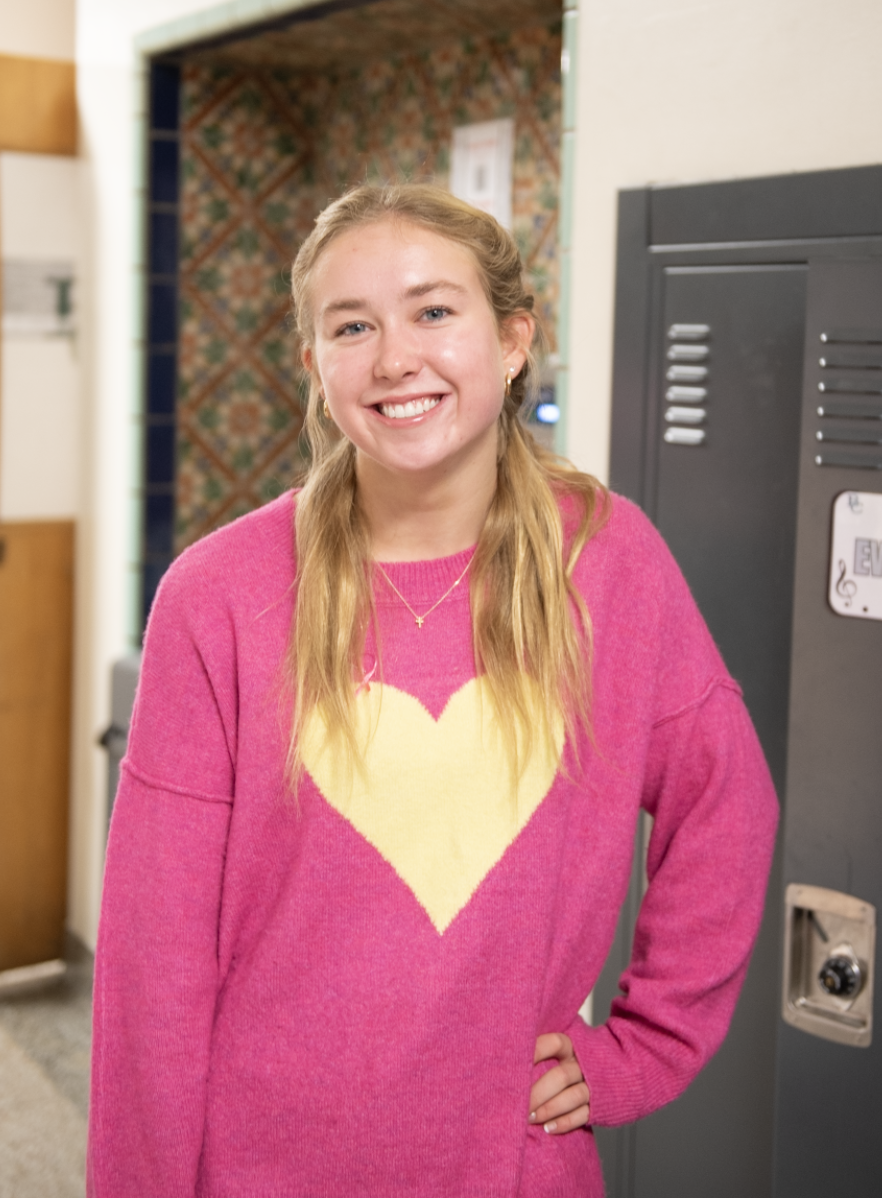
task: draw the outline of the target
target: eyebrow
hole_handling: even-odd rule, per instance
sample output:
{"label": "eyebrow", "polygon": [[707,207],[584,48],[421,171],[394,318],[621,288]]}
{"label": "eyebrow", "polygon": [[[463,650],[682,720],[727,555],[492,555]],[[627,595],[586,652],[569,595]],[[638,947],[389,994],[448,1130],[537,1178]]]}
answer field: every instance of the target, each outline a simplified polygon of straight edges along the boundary
{"label": "eyebrow", "polygon": [[[467,289],[461,285],[451,281],[442,279],[430,281],[412,286],[403,293],[403,298],[407,299],[418,298],[436,291],[450,291],[462,294],[466,293]],[[346,298],[327,304],[322,310],[321,316],[332,315],[336,313],[358,310],[368,306],[368,302],[360,298]]]}
{"label": "eyebrow", "polygon": [[459,284],[443,279],[428,282],[416,285],[408,289],[404,294],[405,298],[417,298],[438,290],[454,291],[461,294],[465,293],[467,289]]}

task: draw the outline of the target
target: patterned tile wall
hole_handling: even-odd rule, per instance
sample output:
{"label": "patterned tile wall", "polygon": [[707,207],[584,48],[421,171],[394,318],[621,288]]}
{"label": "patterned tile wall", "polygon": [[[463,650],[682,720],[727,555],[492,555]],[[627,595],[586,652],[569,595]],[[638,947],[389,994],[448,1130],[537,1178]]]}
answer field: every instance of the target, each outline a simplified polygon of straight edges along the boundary
{"label": "patterned tile wall", "polygon": [[426,178],[447,185],[451,134],[455,125],[509,116],[516,120],[513,226],[537,295],[537,309],[553,344],[558,288],[556,243],[560,131],[560,23],[489,37],[469,37],[437,48],[316,76],[283,68],[200,62],[185,65],[182,84],[180,306],[177,427],[176,550],[286,489],[301,466],[301,414],[296,345],[290,328],[286,271],[318,211],[348,186],[365,179]]}

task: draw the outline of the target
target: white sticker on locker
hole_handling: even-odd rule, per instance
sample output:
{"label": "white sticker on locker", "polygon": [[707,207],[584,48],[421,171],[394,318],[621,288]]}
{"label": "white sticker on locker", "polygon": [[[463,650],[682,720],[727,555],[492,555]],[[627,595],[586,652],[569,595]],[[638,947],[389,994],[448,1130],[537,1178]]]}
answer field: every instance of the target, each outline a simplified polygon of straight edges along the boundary
{"label": "white sticker on locker", "polygon": [[833,531],[830,569],[829,602],[835,612],[844,616],[868,619],[882,620],[882,494],[848,491],[837,495],[833,507]]}

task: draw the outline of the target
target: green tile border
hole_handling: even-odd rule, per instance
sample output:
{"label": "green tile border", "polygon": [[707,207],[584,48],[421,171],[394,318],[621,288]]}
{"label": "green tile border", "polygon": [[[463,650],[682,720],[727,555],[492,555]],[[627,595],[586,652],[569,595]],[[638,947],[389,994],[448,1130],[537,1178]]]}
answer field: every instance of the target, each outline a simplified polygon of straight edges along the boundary
{"label": "green tile border", "polygon": [[146,308],[146,233],[147,221],[148,87],[149,76],[146,56],[138,55],[133,83],[134,131],[132,170],[134,213],[130,285],[134,335],[130,354],[128,394],[131,398],[127,418],[127,433],[125,449],[128,476],[126,526],[125,626],[129,649],[140,648],[142,625],[140,609],[141,541],[143,533],[143,515],[142,466],[144,451]]}
{"label": "green tile border", "polygon": [[575,107],[576,99],[575,76],[577,53],[578,12],[574,4],[567,7],[562,20],[562,43],[563,69],[562,73],[563,95],[562,99],[563,115],[563,129],[572,130],[575,126]]}
{"label": "green tile border", "polygon": [[559,221],[558,236],[559,251],[569,252],[571,248],[573,209],[573,199],[575,156],[575,132],[573,128],[563,131],[561,138],[560,180]]}
{"label": "green tile border", "polygon": [[559,292],[557,325],[558,361],[555,380],[556,398],[560,411],[560,418],[555,428],[555,448],[560,453],[566,453],[568,437],[569,355],[571,296],[571,243],[575,194],[575,165],[576,143],[575,136],[578,63],[577,44],[578,20],[578,0],[563,0],[561,81],[562,85],[562,118],[558,245],[559,267]]}
{"label": "green tile border", "polygon": [[228,1],[144,31],[135,38],[135,50],[146,57],[206,38],[231,32],[238,26],[246,26],[265,21],[308,7],[318,7],[314,0],[226,0]]}

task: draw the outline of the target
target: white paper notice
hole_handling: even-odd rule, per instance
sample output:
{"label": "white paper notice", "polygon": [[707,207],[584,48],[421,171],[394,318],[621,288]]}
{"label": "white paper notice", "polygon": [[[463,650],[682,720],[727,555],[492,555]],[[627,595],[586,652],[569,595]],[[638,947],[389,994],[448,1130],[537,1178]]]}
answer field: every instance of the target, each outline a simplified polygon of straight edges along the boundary
{"label": "white paper notice", "polygon": [[868,619],[882,620],[882,494],[850,491],[837,495],[833,507],[833,529],[829,592],[829,602],[835,612],[844,616]]}
{"label": "white paper notice", "polygon": [[514,140],[514,120],[508,118],[458,127],[453,130],[451,166],[451,191],[458,197],[493,216],[504,228],[511,229]]}

